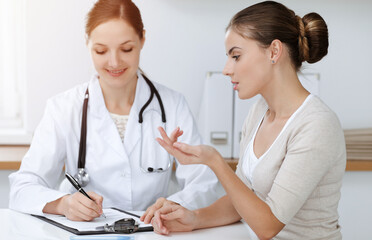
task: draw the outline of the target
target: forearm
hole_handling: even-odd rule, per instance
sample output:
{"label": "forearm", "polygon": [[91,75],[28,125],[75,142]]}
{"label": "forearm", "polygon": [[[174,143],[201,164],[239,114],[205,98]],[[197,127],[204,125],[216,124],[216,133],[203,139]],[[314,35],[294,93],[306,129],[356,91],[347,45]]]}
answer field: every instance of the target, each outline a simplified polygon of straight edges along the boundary
{"label": "forearm", "polygon": [[239,221],[241,218],[237,211],[235,209],[230,200],[228,196],[225,195],[214,203],[208,207],[196,210],[193,212],[196,214],[197,222],[195,229],[199,229],[219,226],[226,225]]}
{"label": "forearm", "polygon": [[42,211],[45,213],[52,214],[62,215],[64,214],[61,206],[62,206],[63,197],[64,198],[68,196],[69,195],[66,195],[58,199],[51,202],[48,202],[44,207]]}
{"label": "forearm", "polygon": [[37,177],[33,177],[33,175],[25,174],[21,172],[17,172],[12,174],[9,178],[10,182],[10,187],[9,208],[22,212],[30,214],[39,215],[43,215],[43,209],[47,203],[54,201],[60,198],[66,194],[66,193],[51,189],[43,185],[39,182]]}
{"label": "forearm", "polygon": [[230,199],[231,203],[239,214],[255,232],[258,236],[262,235],[266,236],[275,236],[284,226],[273,214],[269,206],[257,196],[243,183],[222,158],[221,157],[213,161],[211,168],[219,179]]}

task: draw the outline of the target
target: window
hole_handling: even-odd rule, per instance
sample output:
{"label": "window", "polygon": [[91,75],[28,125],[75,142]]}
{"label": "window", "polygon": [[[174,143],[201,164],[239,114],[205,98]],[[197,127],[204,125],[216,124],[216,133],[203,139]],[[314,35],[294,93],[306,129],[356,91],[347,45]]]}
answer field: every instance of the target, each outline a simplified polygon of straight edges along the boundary
{"label": "window", "polygon": [[24,102],[25,90],[23,79],[25,55],[24,52],[25,4],[25,0],[0,0],[0,143],[11,143],[14,139],[7,142],[4,141],[11,135],[18,135],[22,132],[25,132],[23,102]]}

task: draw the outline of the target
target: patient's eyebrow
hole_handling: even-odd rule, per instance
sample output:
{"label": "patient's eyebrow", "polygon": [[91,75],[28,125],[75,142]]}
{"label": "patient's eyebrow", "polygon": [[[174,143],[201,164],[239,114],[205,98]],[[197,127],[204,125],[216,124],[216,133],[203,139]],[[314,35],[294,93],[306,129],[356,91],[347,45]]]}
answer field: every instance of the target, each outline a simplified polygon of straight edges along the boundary
{"label": "patient's eyebrow", "polygon": [[241,49],[242,48],[238,47],[235,46],[231,48],[228,52],[229,53],[225,55],[231,55],[232,51],[233,53],[233,50],[237,49]]}

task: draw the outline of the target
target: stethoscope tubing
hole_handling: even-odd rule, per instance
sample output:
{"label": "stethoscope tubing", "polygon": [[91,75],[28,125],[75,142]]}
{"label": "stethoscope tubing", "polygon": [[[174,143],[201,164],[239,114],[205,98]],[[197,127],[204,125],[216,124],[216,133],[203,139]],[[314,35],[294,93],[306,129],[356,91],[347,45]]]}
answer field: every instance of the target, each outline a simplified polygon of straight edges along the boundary
{"label": "stethoscope tubing", "polygon": [[[89,97],[89,91],[87,87],[85,94],[83,106],[81,130],[79,147],[78,164],[78,168],[77,179],[81,181],[85,176],[86,182],[80,182],[81,186],[86,186],[89,181],[89,175],[85,172],[86,154],[86,149],[87,127],[87,112]],[[143,113],[151,102],[153,98],[154,94],[155,94],[161,109],[162,121],[165,125],[166,121],[166,116],[162,100],[159,93],[151,81],[143,74],[142,75],[148,85],[150,89],[150,96],[146,103],[144,104],[139,113],[138,120],[141,125],[141,139],[142,137],[142,133]],[[142,170],[146,172],[161,172],[165,171],[170,167],[171,161],[169,161],[166,169],[164,171],[163,169],[159,170],[155,169],[154,171],[145,170],[140,166]],[[141,143],[140,164],[142,164],[142,141]]]}

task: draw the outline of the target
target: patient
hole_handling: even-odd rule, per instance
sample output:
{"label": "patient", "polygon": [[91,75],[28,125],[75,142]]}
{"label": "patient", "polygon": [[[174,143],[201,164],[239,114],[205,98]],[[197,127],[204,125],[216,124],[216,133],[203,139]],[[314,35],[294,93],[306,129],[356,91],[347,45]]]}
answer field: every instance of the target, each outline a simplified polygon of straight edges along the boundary
{"label": "patient", "polygon": [[208,207],[192,211],[178,205],[164,206],[155,213],[152,223],[156,232],[160,234],[226,225],[243,219],[249,226],[249,239],[341,239],[337,208],[340,198],[340,190],[346,162],[345,144],[343,133],[338,118],[332,110],[316,96],[309,93],[301,84],[297,75],[303,62],[314,63],[319,61],[327,54],[328,44],[328,30],[324,19],[316,13],[309,13],[302,18],[280,3],[268,1],[253,5],[237,13],[230,22],[226,32],[225,45],[228,58],[223,73],[231,77],[231,81],[240,99],[250,99],[258,94],[262,96],[251,109],[243,125],[239,164],[235,174],[216,150],[209,146],[203,145],[193,146],[178,142],[173,144],[162,128],[160,131],[163,139],[157,139],[160,144],[183,164],[205,164],[213,170],[226,190],[227,194]]}

